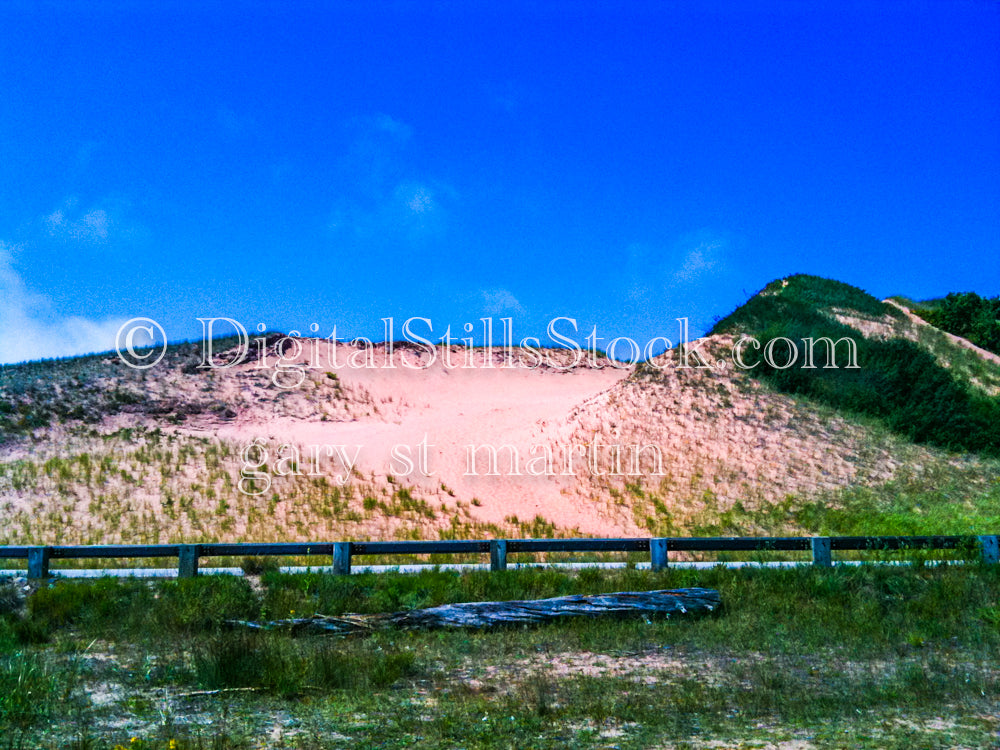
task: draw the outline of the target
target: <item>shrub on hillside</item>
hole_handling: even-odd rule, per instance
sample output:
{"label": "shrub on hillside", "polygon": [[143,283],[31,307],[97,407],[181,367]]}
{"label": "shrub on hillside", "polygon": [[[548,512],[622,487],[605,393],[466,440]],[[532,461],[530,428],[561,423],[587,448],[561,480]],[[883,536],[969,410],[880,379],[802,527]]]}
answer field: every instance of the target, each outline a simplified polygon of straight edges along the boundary
{"label": "shrub on hillside", "polygon": [[967,339],[976,345],[1000,355],[1000,297],[984,298],[973,292],[965,293],[950,293],[938,303],[917,308],[916,312],[933,325],[945,331]]}

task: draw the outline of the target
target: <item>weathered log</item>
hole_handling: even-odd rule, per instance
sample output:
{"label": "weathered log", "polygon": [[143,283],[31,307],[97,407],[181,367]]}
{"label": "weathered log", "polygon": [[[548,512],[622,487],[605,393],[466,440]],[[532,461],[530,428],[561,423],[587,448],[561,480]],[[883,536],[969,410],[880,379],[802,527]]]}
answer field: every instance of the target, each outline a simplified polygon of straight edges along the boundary
{"label": "weathered log", "polygon": [[670,615],[712,611],[721,603],[718,592],[710,589],[690,588],[684,589],[637,592],[621,592],[597,595],[575,595],[536,600],[461,603],[395,613],[389,617],[395,626],[405,629],[458,628],[483,628],[509,624],[540,623],[572,617],[623,617],[633,615]]}
{"label": "weathered log", "polygon": [[330,616],[323,615],[258,623],[249,621],[228,621],[230,625],[264,630],[289,629],[292,633],[321,632],[348,635],[392,628],[409,629],[469,628],[480,629],[509,625],[542,623],[574,617],[623,617],[648,615],[667,616],[711,612],[721,604],[718,592],[712,589],[689,588],[682,589],[567,596],[536,600],[458,603],[386,614]]}

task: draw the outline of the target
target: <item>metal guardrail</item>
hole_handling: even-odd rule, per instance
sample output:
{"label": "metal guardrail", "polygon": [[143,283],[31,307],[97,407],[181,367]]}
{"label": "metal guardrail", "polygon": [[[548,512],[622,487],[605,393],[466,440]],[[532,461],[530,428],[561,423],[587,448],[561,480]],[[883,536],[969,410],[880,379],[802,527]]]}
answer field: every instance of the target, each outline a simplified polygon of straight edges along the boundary
{"label": "metal guardrail", "polygon": [[976,552],[983,564],[999,564],[1000,548],[998,535],[962,536],[730,537],[699,538],[685,537],[403,541],[359,541],[304,543],[231,543],[126,545],[0,546],[0,559],[27,559],[29,578],[49,578],[51,560],[93,558],[178,558],[178,577],[196,577],[200,558],[234,556],[330,556],[334,574],[350,574],[352,559],[361,556],[404,554],[489,554],[491,571],[506,570],[508,554],[544,552],[605,552],[609,551],[648,552],[652,570],[661,570],[669,566],[669,552],[774,551],[811,551],[813,565],[829,566],[833,564],[833,551],[925,550],[963,549]]}

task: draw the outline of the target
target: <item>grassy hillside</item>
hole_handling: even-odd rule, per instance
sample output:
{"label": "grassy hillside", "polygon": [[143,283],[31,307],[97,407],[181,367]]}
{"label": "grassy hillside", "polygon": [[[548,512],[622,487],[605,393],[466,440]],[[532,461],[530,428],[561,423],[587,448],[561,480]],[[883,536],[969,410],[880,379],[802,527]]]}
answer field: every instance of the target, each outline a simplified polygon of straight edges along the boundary
{"label": "grassy hillside", "polygon": [[[800,362],[784,370],[763,361],[751,372],[783,392],[807,397],[849,412],[876,418],[895,432],[913,441],[952,450],[1000,455],[1000,402],[974,391],[936,360],[932,354],[916,342],[902,338],[862,337],[857,329],[837,320],[835,313],[846,313],[863,318],[899,318],[903,313],[856,288],[843,283],[806,275],[798,275],[771,283],[747,303],[716,324],[711,333],[750,334],[764,345],[783,337],[795,342],[800,352],[805,352],[807,338],[853,339],[857,344],[859,370],[845,369],[845,356],[842,349],[835,369],[825,367],[830,363],[827,347],[816,346],[815,369],[802,368]],[[784,364],[785,345],[776,345],[776,364]]]}

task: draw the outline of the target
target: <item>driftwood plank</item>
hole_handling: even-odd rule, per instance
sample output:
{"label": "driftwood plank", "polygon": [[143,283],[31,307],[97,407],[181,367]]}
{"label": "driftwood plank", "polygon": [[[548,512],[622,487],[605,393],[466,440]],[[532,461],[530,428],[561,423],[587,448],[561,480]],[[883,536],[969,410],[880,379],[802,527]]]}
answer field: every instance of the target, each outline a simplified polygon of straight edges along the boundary
{"label": "driftwood plank", "polygon": [[711,612],[719,606],[720,598],[717,590],[700,588],[611,593],[595,595],[575,595],[543,599],[449,604],[388,614],[331,616],[317,615],[311,617],[262,622],[228,621],[230,625],[255,629],[290,629],[293,633],[322,632],[348,635],[392,628],[408,629],[470,628],[479,629],[508,625],[541,623],[574,617],[609,617],[620,618],[639,615],[668,616]]}
{"label": "driftwood plank", "polygon": [[394,626],[406,629],[459,628],[483,628],[506,624],[539,623],[571,617],[619,617],[642,614],[670,615],[712,611],[719,603],[718,591],[706,589],[680,589],[639,592],[621,592],[597,595],[576,595],[536,600],[461,603],[395,613],[389,617]]}

